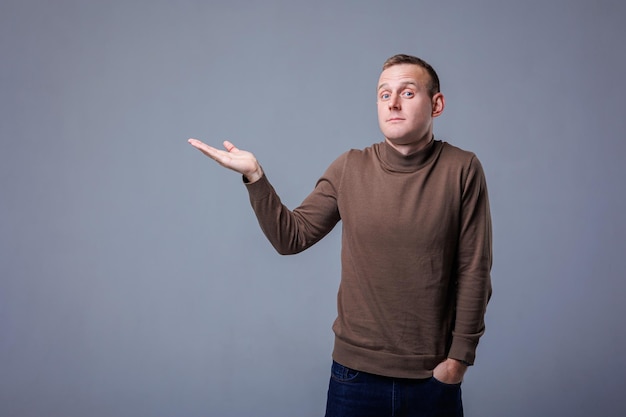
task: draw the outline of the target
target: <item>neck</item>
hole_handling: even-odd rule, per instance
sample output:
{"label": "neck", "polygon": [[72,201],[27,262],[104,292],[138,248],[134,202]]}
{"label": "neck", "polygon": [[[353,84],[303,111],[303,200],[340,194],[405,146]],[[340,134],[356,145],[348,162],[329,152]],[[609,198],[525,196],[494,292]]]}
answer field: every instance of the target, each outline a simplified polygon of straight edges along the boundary
{"label": "neck", "polygon": [[386,142],[393,148],[400,153],[405,156],[407,156],[426,148],[433,140],[434,136],[431,134],[418,141],[406,144],[395,144],[390,140],[386,138]]}

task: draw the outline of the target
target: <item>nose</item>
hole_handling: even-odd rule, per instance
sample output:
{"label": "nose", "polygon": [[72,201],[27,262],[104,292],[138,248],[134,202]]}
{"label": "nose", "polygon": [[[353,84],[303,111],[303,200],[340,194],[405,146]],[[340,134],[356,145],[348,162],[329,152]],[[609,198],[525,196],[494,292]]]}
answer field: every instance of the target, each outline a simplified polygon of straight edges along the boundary
{"label": "nose", "polygon": [[400,97],[399,95],[394,93],[395,94],[392,94],[388,102],[389,108],[391,110],[400,110],[401,108]]}

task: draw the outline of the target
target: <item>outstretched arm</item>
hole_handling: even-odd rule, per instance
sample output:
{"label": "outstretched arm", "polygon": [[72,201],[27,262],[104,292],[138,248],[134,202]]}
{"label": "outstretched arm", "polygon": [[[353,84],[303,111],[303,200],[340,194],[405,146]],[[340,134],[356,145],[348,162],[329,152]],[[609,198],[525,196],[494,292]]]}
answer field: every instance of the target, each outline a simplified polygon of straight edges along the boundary
{"label": "outstretched arm", "polygon": [[221,165],[227,168],[237,172],[245,176],[249,183],[253,183],[257,181],[264,175],[261,167],[253,154],[249,152],[241,150],[236,147],[229,141],[224,141],[223,145],[226,150],[220,150],[205,144],[199,140],[193,138],[188,140],[190,144],[201,152]]}
{"label": "outstretched arm", "polygon": [[326,235],[336,224],[340,219],[337,203],[337,191],[343,170],[345,158],[335,161],[318,182],[314,190],[303,202],[299,207],[291,211],[283,204],[265,175],[261,167],[252,153],[238,149],[231,143],[227,141],[223,143],[225,150],[218,150],[196,139],[188,139],[191,145],[222,166],[244,175],[247,181],[246,187],[250,196],[250,201],[263,231],[268,239],[280,254],[293,254],[301,252],[314,244]]}

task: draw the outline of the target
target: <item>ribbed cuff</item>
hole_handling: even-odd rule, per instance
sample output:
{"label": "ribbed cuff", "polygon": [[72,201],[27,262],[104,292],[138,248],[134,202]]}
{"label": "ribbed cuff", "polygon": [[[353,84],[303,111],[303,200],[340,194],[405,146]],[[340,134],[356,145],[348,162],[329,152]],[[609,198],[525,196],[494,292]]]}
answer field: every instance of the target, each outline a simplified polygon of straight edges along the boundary
{"label": "ribbed cuff", "polygon": [[272,191],[272,187],[267,178],[265,173],[261,178],[253,183],[249,183],[245,177],[246,176],[242,176],[242,179],[246,187],[250,197],[250,200],[254,201],[261,200],[267,197]]}
{"label": "ribbed cuff", "polygon": [[473,365],[475,360],[475,354],[477,345],[478,344],[470,340],[458,337],[453,337],[452,345],[451,346],[448,355],[449,358],[455,359],[469,366]]}

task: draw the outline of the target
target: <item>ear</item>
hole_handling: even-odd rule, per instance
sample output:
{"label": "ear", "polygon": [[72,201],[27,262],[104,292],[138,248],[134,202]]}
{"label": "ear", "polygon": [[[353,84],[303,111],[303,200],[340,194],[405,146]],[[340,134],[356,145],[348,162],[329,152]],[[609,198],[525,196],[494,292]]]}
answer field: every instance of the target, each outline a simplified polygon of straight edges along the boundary
{"label": "ear", "polygon": [[440,115],[443,111],[445,107],[445,99],[443,94],[441,93],[436,93],[432,98],[432,117],[436,117]]}

